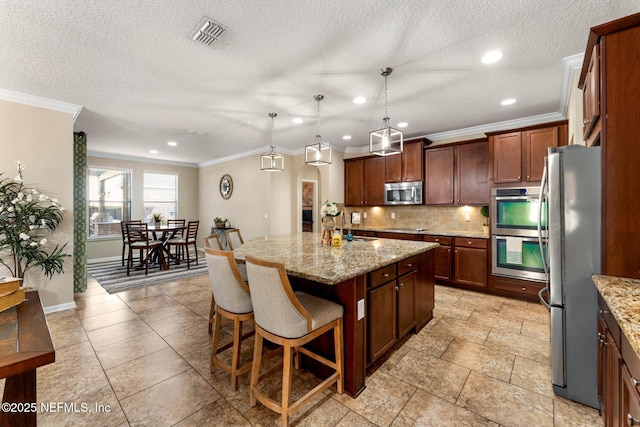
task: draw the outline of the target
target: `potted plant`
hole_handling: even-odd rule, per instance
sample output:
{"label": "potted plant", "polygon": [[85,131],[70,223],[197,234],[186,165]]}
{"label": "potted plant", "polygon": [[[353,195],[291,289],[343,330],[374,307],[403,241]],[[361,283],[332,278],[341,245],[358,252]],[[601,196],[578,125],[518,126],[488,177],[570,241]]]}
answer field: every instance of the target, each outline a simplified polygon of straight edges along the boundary
{"label": "potted plant", "polygon": [[63,252],[66,245],[52,247],[47,244],[47,239],[43,232],[55,232],[63,219],[64,208],[55,198],[51,198],[36,188],[29,188],[25,186],[23,179],[24,164],[17,160],[16,163],[18,171],[18,175],[12,179],[6,178],[0,181],[0,264],[7,268],[14,277],[23,278],[26,272],[34,267],[42,269],[46,277],[52,278],[53,276],[64,272],[64,258],[71,256]]}
{"label": "potted plant", "polygon": [[324,229],[329,230],[333,230],[335,227],[335,222],[334,218],[340,214],[338,207],[336,202],[330,202],[326,201],[322,204],[321,211],[322,222]]}
{"label": "potted plant", "polygon": [[218,228],[225,228],[226,226],[227,219],[224,217],[218,216],[214,218],[214,223],[217,229]]}
{"label": "potted plant", "polygon": [[480,214],[484,217],[483,226],[483,232],[486,234],[490,233],[489,232],[489,206],[484,205],[486,206],[482,206],[480,210]]}
{"label": "potted plant", "polygon": [[160,213],[152,213],[150,216],[151,220],[154,224],[156,228],[159,228],[162,224],[166,223],[165,222],[164,216]]}

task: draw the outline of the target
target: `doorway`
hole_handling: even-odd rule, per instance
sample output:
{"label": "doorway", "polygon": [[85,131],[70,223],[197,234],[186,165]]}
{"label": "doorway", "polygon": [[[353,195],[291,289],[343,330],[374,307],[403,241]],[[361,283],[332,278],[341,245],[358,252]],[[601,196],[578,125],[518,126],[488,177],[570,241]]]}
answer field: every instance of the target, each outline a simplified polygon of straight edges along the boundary
{"label": "doorway", "polygon": [[316,232],[317,226],[314,220],[316,211],[317,189],[317,181],[309,180],[302,180],[302,226],[301,228],[303,232]]}

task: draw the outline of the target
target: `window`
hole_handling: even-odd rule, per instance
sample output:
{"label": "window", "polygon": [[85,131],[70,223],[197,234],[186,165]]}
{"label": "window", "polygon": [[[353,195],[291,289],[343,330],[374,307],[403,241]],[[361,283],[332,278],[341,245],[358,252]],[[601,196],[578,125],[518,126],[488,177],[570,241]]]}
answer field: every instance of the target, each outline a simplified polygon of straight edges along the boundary
{"label": "window", "polygon": [[89,237],[120,236],[121,230],[120,221],[131,219],[131,171],[100,168],[89,168],[88,191],[89,226]]}
{"label": "window", "polygon": [[175,219],[177,216],[177,186],[178,176],[174,174],[151,173],[145,172],[144,175],[144,218],[148,218],[153,213],[161,213],[165,219]]}

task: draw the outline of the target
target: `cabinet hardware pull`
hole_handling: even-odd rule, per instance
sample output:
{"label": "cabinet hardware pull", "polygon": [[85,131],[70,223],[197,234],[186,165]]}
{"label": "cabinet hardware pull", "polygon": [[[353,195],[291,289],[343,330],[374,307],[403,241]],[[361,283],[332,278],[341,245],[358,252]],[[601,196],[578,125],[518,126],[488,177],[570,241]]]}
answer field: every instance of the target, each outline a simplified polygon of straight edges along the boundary
{"label": "cabinet hardware pull", "polygon": [[589,120],[585,118],[584,120],[583,118],[583,125],[587,124]]}
{"label": "cabinet hardware pull", "polygon": [[399,287],[400,286],[401,289],[402,287],[403,289],[404,283],[400,283]]}
{"label": "cabinet hardware pull", "polygon": [[520,180],[521,178],[521,176],[517,176],[517,179]]}
{"label": "cabinet hardware pull", "polygon": [[606,310],[600,309],[599,308],[599,313],[602,314],[609,314],[610,312]]}
{"label": "cabinet hardware pull", "polygon": [[383,277],[387,277],[390,275],[388,273],[384,273],[383,276]]}
{"label": "cabinet hardware pull", "polygon": [[526,178],[529,179],[530,179],[530,176],[528,174]]}
{"label": "cabinet hardware pull", "polygon": [[468,241],[468,244],[470,245],[473,243],[470,241]]}
{"label": "cabinet hardware pull", "polygon": [[412,263],[408,263],[407,265],[408,267],[412,267]]}
{"label": "cabinet hardware pull", "polygon": [[399,287],[397,286],[395,287],[396,291],[399,291]]}
{"label": "cabinet hardware pull", "polygon": [[635,387],[638,387],[640,385],[640,381],[635,378],[632,377],[632,382]]}
{"label": "cabinet hardware pull", "polygon": [[439,242],[439,239],[435,239],[436,242]]}
{"label": "cabinet hardware pull", "polygon": [[522,287],[521,291],[522,289],[522,291],[526,291],[526,287]]}
{"label": "cabinet hardware pull", "polygon": [[627,416],[627,425],[629,426],[633,426],[640,425],[640,420],[634,418],[632,414],[628,413]]}

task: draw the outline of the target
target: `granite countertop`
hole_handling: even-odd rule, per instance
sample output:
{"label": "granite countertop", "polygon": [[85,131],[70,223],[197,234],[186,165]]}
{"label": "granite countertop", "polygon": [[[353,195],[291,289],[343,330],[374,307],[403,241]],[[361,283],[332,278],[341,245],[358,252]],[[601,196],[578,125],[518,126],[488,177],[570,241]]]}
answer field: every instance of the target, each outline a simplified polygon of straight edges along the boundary
{"label": "granite countertop", "polygon": [[630,344],[640,357],[640,280],[600,275],[594,275],[593,280],[599,292],[608,305],[611,312]]}
{"label": "granite countertop", "polygon": [[292,235],[279,235],[246,241],[241,247],[234,250],[234,256],[237,260],[244,261],[246,255],[277,262],[283,262],[288,274],[326,284],[333,285],[432,249],[439,245],[436,243],[391,239],[356,240],[349,242],[343,239],[340,248],[321,244],[321,233],[299,233]]}
{"label": "granite countertop", "polygon": [[358,230],[379,232],[402,233],[408,234],[431,235],[436,235],[458,237],[481,238],[489,238],[490,236],[482,231],[447,230],[425,229],[395,228],[373,227],[345,227],[345,229],[354,231]]}

